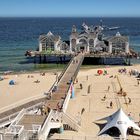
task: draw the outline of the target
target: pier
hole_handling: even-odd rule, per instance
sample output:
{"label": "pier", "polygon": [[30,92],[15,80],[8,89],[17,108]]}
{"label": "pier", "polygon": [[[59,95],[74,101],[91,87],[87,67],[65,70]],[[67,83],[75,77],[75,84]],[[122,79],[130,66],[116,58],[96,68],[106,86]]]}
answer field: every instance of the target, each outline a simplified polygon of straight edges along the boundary
{"label": "pier", "polygon": [[[73,84],[78,73],[81,65],[84,59],[84,54],[81,53],[74,57],[73,57],[64,70],[56,80],[55,82],[48,93],[41,98],[32,101],[27,103],[20,106],[18,106],[0,114],[0,124],[1,136],[5,138],[9,137],[11,138],[15,137],[15,133],[21,140],[21,137],[25,138],[25,134],[23,135],[23,130],[26,131],[27,138],[25,139],[42,139],[42,140],[46,139],[48,135],[50,130],[53,128],[61,128],[62,126],[62,120],[67,124],[69,124],[69,128],[73,130],[78,131],[80,126],[78,124],[75,120],[66,114],[66,110],[70,99],[72,95],[71,86],[73,86]],[[45,108],[49,108],[49,111],[42,116],[40,113],[40,115],[36,114],[28,113],[30,112],[41,108],[43,105]],[[5,133],[3,132],[3,128],[7,127],[5,126],[9,126]],[[37,135],[34,135],[33,131],[37,132]],[[29,135],[27,131],[30,131],[31,134]],[[55,92],[54,90],[55,87]]]}
{"label": "pier", "polygon": [[[81,54],[77,55],[79,56],[74,57],[68,65],[68,66],[64,74],[61,78],[62,79],[58,79],[59,81],[57,86],[57,90],[53,93],[50,100],[48,102],[47,100],[47,105],[49,105],[51,109],[57,109],[55,110],[59,109],[57,108],[57,104],[59,104],[61,99],[64,99],[67,95],[67,94],[72,82],[74,82],[75,79],[82,63],[84,58],[85,57]],[[62,104],[58,107],[63,109],[64,109],[63,106],[63,104]]]}
{"label": "pier", "polygon": [[[31,110],[31,109],[40,107],[45,102],[47,101],[47,104],[49,104],[51,109],[56,109],[57,107],[58,102],[63,98],[65,98],[69,88],[70,88],[70,84],[67,84],[71,81],[70,80],[74,81],[76,77],[82,63],[82,62],[86,61],[86,64],[88,64],[87,61],[90,60],[90,65],[92,62],[93,64],[95,59],[104,58],[104,60],[108,60],[106,59],[109,58],[109,56],[105,55],[96,55],[92,56],[88,54],[84,55],[83,54],[79,54],[78,56],[72,58],[58,78],[57,80],[51,88],[49,92],[49,95],[42,95],[42,97],[38,99],[36,99],[27,103],[11,109],[2,113],[0,113],[0,123],[4,120],[11,120],[13,118],[24,108]],[[55,86],[56,86],[57,84],[57,89],[52,95],[52,91],[54,87]],[[51,100],[46,100],[48,99],[47,96],[50,96],[51,93]],[[122,64],[124,60],[124,59],[122,56]],[[117,59],[119,57],[117,57],[113,59]],[[75,61],[73,64],[73,60],[75,59]],[[104,63],[105,63],[105,61],[101,62]],[[77,64],[76,62],[77,59]],[[9,116],[11,117],[6,117]],[[110,57],[111,58],[111,55]]]}
{"label": "pier", "polygon": [[[137,57],[127,54],[117,54],[101,53],[86,53],[83,61],[83,64],[90,65],[129,65],[131,64],[131,60],[132,58],[136,58]],[[53,54],[48,55],[44,54],[45,55],[37,54],[33,56],[29,56],[28,58],[28,62],[30,62],[36,64],[45,64],[49,63],[60,64],[65,64],[67,63],[73,58],[74,54],[63,54],[59,55]]]}

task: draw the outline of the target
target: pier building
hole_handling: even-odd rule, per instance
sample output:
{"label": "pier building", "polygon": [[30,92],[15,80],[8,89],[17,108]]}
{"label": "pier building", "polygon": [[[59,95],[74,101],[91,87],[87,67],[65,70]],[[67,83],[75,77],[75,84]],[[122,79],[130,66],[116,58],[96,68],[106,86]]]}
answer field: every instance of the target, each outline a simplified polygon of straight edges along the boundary
{"label": "pier building", "polygon": [[65,52],[69,51],[69,49],[68,44],[62,41],[60,36],[56,35],[55,35],[50,31],[46,34],[48,35],[44,34],[40,35],[39,38],[39,49],[38,47],[39,52],[50,50],[53,51],[65,51]]}
{"label": "pier building", "polygon": [[73,25],[71,34],[70,35],[69,42],[62,41],[61,37],[57,35],[55,35],[51,32],[50,31],[46,34],[48,35],[43,34],[39,36],[39,47],[38,49],[40,53],[43,52],[50,50],[54,52],[69,53],[79,52],[83,51],[87,53],[91,53],[104,52],[110,54],[125,54],[123,55],[130,53],[129,42],[129,38],[126,36],[121,35],[118,31],[116,34],[116,35],[109,37],[103,36],[103,30],[101,26],[87,26],[85,23],[82,25],[83,29],[79,31],[78,31],[75,25]]}

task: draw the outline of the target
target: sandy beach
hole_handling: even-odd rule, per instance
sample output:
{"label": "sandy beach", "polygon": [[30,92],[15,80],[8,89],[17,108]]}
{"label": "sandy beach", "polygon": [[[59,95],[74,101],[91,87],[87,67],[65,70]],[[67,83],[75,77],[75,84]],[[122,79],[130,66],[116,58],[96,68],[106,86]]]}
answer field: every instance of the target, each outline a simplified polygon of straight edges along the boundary
{"label": "sandy beach", "polygon": [[[97,70],[99,69],[80,70],[80,71],[77,78],[78,78],[78,83],[74,85],[75,89],[75,98],[70,100],[67,111],[67,114],[73,118],[81,120],[81,128],[79,132],[65,131],[61,134],[54,134],[53,138],[68,138],[72,139],[79,140],[85,139],[85,135],[87,139],[97,139],[97,136],[100,130],[99,125],[95,124],[98,123],[105,123],[103,122],[97,122],[96,120],[106,117],[112,114],[116,111],[121,107],[126,114],[130,114],[133,119],[135,122],[139,122],[140,118],[139,116],[140,110],[139,111],[140,97],[140,85],[138,85],[138,82],[136,77],[132,75],[128,72],[132,70],[136,70],[140,71],[140,65],[137,65],[133,66],[120,66],[101,68],[102,71],[107,70],[108,75],[97,75]],[[118,96],[117,93],[120,89],[120,86],[117,79],[115,75],[117,75],[123,89],[123,91],[127,93],[126,99],[125,100],[123,96]],[[140,137],[140,132],[136,131],[134,131],[135,135],[132,136],[130,135],[127,137],[131,139],[134,138],[136,139]],[[126,68],[127,73],[119,73],[118,71],[119,69],[123,69]],[[125,104],[125,102],[129,102],[128,98],[132,99],[130,104]],[[79,84],[82,83],[83,87],[81,90]],[[81,110],[84,108],[85,111],[81,115]],[[90,85],[90,91],[88,94],[88,88]],[[102,100],[105,95],[106,97],[105,101]],[[110,107],[110,102],[112,102],[112,107]],[[108,86],[110,87],[108,91]],[[105,138],[108,139],[110,138]]]}
{"label": "sandy beach", "polygon": [[[17,106],[37,98],[40,97],[45,96],[44,93],[48,91],[51,87],[56,79],[56,74],[55,76],[53,72],[46,72],[45,75],[41,75],[44,73],[30,73],[22,74],[10,75],[6,75],[0,76],[4,78],[4,80],[0,81],[0,112],[2,112],[9,109],[9,108]],[[12,79],[15,83],[15,85],[10,85],[9,83]]]}
{"label": "sandy beach", "polygon": [[[78,119],[81,124],[81,128],[79,132],[67,131],[63,131],[65,132],[61,134],[55,133],[52,138],[68,138],[72,139],[81,140],[86,136],[87,140],[92,139],[96,139],[100,129],[97,123],[102,124],[105,122],[99,122],[96,120],[103,118],[112,114],[116,111],[121,107],[126,114],[130,114],[135,122],[139,122],[140,118],[139,116],[140,110],[139,111],[140,97],[140,86],[136,77],[137,76],[131,75],[128,73],[132,70],[140,71],[140,65],[136,65],[132,66],[108,66],[105,68],[88,69],[80,70],[77,77],[78,81],[74,86],[75,90],[75,97],[70,100],[67,111],[66,113],[73,118]],[[22,104],[39,97],[44,96],[44,92],[47,92],[53,84],[56,79],[56,75],[52,72],[48,72],[43,75],[39,73],[11,75],[7,75],[3,76],[4,80],[0,81],[0,112],[2,112],[12,107],[12,106],[16,106]],[[118,77],[119,80],[124,92],[127,94],[125,98],[121,96],[117,95],[117,93],[120,89],[119,83],[116,77]],[[128,138],[132,139],[136,138],[136,139],[140,137],[140,132],[136,131],[135,132],[136,135],[129,135]],[[107,71],[107,74],[103,74],[99,75],[97,73],[98,70]],[[126,68],[126,72],[120,73],[119,74],[118,70]],[[15,85],[8,85],[11,80],[15,80]],[[131,100],[131,104],[125,104],[129,102],[129,97]],[[80,84],[84,87],[80,90]],[[109,137],[103,137],[103,139],[109,139]],[[110,102],[112,102],[112,107],[110,107]],[[84,107],[83,114],[81,112]],[[106,96],[105,100],[102,99]],[[90,85],[90,90],[88,89]]]}

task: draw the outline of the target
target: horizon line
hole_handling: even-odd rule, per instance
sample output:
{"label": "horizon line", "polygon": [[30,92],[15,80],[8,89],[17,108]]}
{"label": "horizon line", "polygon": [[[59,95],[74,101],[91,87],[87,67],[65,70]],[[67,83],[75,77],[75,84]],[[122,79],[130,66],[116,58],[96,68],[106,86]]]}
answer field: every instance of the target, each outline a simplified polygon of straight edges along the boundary
{"label": "horizon line", "polygon": [[0,18],[140,18],[140,16],[0,16]]}

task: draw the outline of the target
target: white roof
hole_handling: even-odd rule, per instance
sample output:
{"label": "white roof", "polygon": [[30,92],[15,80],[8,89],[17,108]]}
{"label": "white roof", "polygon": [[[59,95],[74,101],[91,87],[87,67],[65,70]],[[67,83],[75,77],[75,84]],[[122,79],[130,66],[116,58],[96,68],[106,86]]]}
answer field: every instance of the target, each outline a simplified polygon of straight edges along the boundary
{"label": "white roof", "polygon": [[117,31],[116,36],[121,36],[120,32],[118,32]]}
{"label": "white roof", "polygon": [[102,134],[109,129],[113,127],[117,127],[119,130],[123,138],[126,138],[127,134],[127,129],[130,127],[134,127],[132,128],[140,131],[140,128],[131,120],[130,119],[123,111],[121,107],[119,110],[110,116],[99,120],[107,120],[107,123],[104,128],[100,131],[98,135],[101,135]]}
{"label": "white roof", "polygon": [[47,36],[53,36],[53,35],[51,31],[50,30],[47,34]]}

